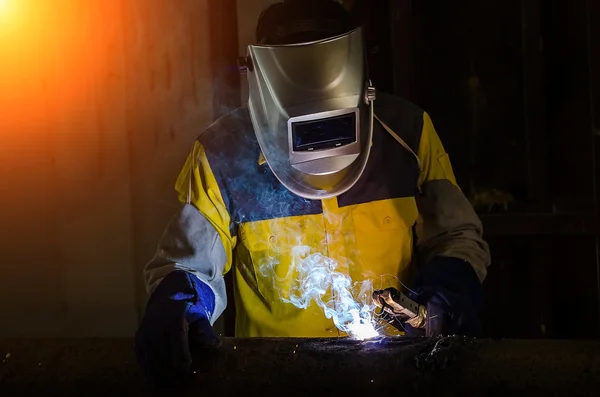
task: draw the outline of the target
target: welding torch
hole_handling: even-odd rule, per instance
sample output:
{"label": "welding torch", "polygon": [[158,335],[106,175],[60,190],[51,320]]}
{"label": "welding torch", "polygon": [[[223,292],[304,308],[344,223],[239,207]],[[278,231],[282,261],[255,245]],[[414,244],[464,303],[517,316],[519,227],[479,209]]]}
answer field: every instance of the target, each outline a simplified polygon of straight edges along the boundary
{"label": "welding torch", "polygon": [[382,311],[392,316],[393,320],[399,321],[410,325],[414,328],[419,328],[426,329],[427,311],[426,307],[417,303],[395,288],[385,288],[387,289],[374,291],[372,295],[375,305],[383,310]]}

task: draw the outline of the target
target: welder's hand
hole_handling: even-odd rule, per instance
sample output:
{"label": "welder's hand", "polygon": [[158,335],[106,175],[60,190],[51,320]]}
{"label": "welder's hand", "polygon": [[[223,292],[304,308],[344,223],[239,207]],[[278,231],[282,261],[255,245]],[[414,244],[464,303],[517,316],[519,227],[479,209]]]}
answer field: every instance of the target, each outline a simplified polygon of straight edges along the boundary
{"label": "welder's hand", "polygon": [[408,323],[417,328],[425,325],[426,313],[426,308],[411,300],[404,294],[392,287],[381,290],[374,291],[372,295],[374,304],[382,310],[380,314],[383,319],[400,329],[403,329],[403,324]]}
{"label": "welder's hand", "polygon": [[220,343],[214,332],[209,320],[214,308],[215,296],[210,288],[191,274],[183,271],[174,271],[167,275],[158,286],[150,298],[145,313],[135,337],[135,350],[142,373],[151,386],[160,388],[183,384],[190,374],[193,354],[205,348],[217,347]]}
{"label": "welder's hand", "polygon": [[478,314],[483,302],[483,288],[475,272],[468,262],[456,258],[444,257],[437,257],[422,269],[421,273],[412,287],[409,297],[419,304],[427,306],[427,317],[425,330],[413,328],[409,324],[405,324],[406,336],[464,335],[469,336],[479,336],[481,329]]}

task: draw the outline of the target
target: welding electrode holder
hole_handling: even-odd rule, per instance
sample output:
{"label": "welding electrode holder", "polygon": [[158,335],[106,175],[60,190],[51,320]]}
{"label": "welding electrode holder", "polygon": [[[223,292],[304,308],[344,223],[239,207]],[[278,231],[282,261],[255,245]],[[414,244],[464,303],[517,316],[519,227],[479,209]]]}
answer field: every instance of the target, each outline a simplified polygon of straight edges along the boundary
{"label": "welding electrode holder", "polygon": [[427,311],[426,307],[415,302],[409,298],[403,293],[394,288],[388,288],[384,290],[378,290],[373,292],[373,302],[385,312],[397,318],[401,321],[415,328],[426,329]]}

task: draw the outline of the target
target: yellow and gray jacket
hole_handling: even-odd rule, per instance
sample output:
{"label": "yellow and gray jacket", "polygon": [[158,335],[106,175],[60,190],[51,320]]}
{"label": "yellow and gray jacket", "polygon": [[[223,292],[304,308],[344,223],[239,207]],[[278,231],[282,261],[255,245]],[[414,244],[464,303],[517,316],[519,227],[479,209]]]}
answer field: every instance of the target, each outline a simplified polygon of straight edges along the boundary
{"label": "yellow and gray jacket", "polygon": [[309,247],[311,252],[320,253],[337,261],[341,269],[355,281],[372,280],[375,288],[400,287],[414,277],[414,269],[436,256],[450,256],[469,262],[483,283],[490,260],[488,246],[482,239],[482,226],[477,215],[457,185],[449,159],[427,113],[408,102],[390,95],[378,94],[371,154],[364,174],[349,191],[335,198],[324,200],[307,200],[294,195],[278,182],[263,159],[253,131],[247,107],[240,108],[220,118],[199,136],[177,180],[176,187],[182,206],[166,228],[155,256],[146,266],[144,274],[148,293],[152,292],[165,275],[178,268],[189,271],[210,286],[217,297],[211,323],[221,315],[228,303],[223,274],[233,270],[237,336],[288,336],[319,337],[340,335],[332,322],[314,303],[304,310],[284,302],[293,287],[294,277],[286,277],[298,252],[297,247]]}

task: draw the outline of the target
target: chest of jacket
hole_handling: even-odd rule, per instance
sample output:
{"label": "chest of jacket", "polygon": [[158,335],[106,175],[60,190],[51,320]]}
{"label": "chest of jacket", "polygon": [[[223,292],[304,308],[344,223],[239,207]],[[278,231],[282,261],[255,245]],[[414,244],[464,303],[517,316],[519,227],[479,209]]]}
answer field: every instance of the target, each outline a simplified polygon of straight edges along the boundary
{"label": "chest of jacket", "polygon": [[[299,288],[306,288],[298,272],[300,264],[310,255],[318,254],[330,259],[335,269],[330,270],[348,276],[354,283],[369,279],[375,288],[394,286],[398,287],[412,258],[413,235],[412,228],[418,216],[415,199],[419,174],[418,166],[411,153],[403,148],[379,125],[375,124],[370,158],[362,177],[349,191],[336,198],[325,200],[307,200],[293,194],[283,187],[269,169],[268,164],[259,162],[260,150],[251,131],[244,133],[240,128],[236,134],[224,134],[214,140],[204,139],[204,144],[231,220],[231,234],[237,236],[234,258],[237,284],[236,291],[242,305],[238,311],[248,335],[277,334],[284,328],[281,321],[292,321],[297,325],[301,323],[293,319],[312,312],[289,303]],[[314,313],[322,313],[321,309],[313,307]],[[417,145],[419,139],[412,139],[413,146]],[[323,296],[323,301],[329,301],[328,296]]]}
{"label": "chest of jacket", "polygon": [[[394,198],[340,207],[335,199],[322,201],[322,213],[275,218],[243,223],[238,228],[238,245],[236,251],[236,265],[245,276],[245,282],[256,289],[269,305],[275,306],[283,300],[287,300],[302,281],[298,270],[301,263],[309,255],[319,254],[331,259],[336,267],[330,271],[347,275],[355,282],[370,280],[375,287],[395,285],[411,259],[412,249],[412,226],[418,217],[414,198]],[[286,310],[286,305],[279,309]]]}
{"label": "chest of jacket", "polygon": [[[405,272],[411,260],[413,240],[412,227],[416,221],[418,214],[414,197],[417,190],[418,169],[412,157],[383,132],[376,130],[370,160],[364,173],[357,184],[346,193],[336,198],[319,201],[302,199],[286,190],[270,172],[267,164],[260,165],[255,161],[228,168],[229,172],[237,167],[237,175],[221,183],[227,186],[227,200],[234,224],[232,232],[239,238],[235,253],[235,265],[247,285],[259,296],[270,312],[280,319],[295,315],[297,308],[288,303],[303,281],[298,273],[300,264],[308,255],[319,254],[331,259],[336,268],[330,270],[349,276],[354,283],[370,280],[375,288],[400,285],[398,281],[408,277]],[[246,157],[257,159],[249,153]]]}

